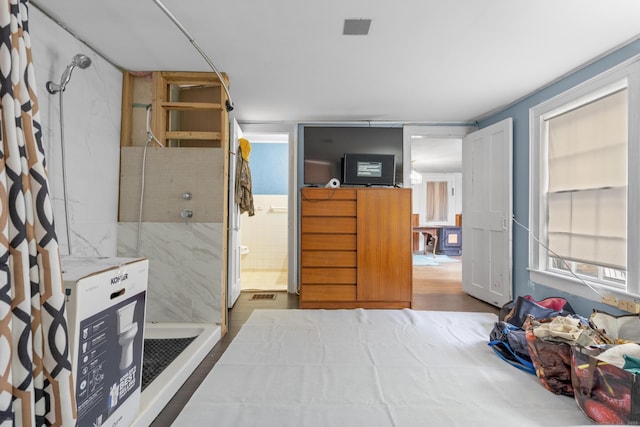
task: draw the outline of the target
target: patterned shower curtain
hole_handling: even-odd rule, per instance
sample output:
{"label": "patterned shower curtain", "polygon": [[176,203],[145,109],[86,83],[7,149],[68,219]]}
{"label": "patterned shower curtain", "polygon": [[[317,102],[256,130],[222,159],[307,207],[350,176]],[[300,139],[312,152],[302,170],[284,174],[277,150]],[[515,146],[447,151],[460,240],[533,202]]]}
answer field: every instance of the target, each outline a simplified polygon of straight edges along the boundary
{"label": "patterned shower curtain", "polygon": [[2,234],[0,238],[0,426],[75,426],[76,412],[65,308],[65,298],[61,273],[59,250],[55,231],[44,156],[42,136],[28,28],[28,0],[0,0],[0,121],[2,144],[0,155],[0,227]]}

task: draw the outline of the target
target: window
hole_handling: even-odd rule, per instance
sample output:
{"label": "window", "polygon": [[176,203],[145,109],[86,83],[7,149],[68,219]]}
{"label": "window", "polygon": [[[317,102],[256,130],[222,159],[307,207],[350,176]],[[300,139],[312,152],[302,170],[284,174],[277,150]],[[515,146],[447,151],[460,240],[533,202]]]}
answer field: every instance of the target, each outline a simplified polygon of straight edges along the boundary
{"label": "window", "polygon": [[530,113],[531,133],[531,202],[530,227],[534,238],[530,238],[530,267],[532,280],[538,283],[596,300],[606,293],[617,293],[634,296],[639,294],[637,263],[627,263],[627,259],[638,259],[638,226],[627,218],[637,218],[639,202],[638,192],[640,185],[638,171],[639,129],[629,117],[638,117],[638,100],[640,74],[637,60],[612,70],[533,108]]}
{"label": "window", "polygon": [[431,223],[434,222],[447,222],[449,219],[449,211],[448,204],[449,194],[447,181],[428,181],[426,187],[427,196],[426,217],[427,222]]}

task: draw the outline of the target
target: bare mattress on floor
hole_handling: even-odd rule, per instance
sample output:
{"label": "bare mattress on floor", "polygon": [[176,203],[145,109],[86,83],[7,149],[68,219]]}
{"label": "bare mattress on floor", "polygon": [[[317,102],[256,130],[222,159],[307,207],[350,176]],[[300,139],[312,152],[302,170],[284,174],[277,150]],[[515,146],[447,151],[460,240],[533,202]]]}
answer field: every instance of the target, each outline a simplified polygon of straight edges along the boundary
{"label": "bare mattress on floor", "polygon": [[590,420],[581,412],[573,398],[555,395],[544,388],[535,376],[512,367],[497,357],[487,345],[489,333],[498,317],[488,313],[444,312],[404,310],[356,310],[255,310],[249,319],[182,411],[173,425],[267,426],[558,426],[590,424]]}

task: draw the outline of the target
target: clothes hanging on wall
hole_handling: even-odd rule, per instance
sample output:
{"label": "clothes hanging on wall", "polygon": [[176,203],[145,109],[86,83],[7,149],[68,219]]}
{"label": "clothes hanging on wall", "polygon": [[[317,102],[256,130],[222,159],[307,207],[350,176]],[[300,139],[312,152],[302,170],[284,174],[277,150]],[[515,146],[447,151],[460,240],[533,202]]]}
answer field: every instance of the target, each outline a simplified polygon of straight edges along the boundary
{"label": "clothes hanging on wall", "polygon": [[255,216],[252,190],[251,173],[249,165],[249,158],[251,150],[251,143],[245,138],[240,138],[239,143],[236,170],[235,195],[235,202],[240,206],[240,213],[248,212],[248,216]]}

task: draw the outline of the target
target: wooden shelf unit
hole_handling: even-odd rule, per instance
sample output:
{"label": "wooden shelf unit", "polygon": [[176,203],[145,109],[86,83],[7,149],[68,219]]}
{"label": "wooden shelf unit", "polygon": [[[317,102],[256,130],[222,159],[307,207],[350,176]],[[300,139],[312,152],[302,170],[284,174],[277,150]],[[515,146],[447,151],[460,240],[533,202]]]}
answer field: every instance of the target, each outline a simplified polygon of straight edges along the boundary
{"label": "wooden shelf unit", "polygon": [[411,190],[391,188],[303,188],[301,194],[300,308],[411,308],[412,293]]}
{"label": "wooden shelf unit", "polygon": [[[179,72],[156,71],[143,73],[124,72],[123,89],[121,146],[141,146],[146,142],[146,118],[143,110],[147,104],[152,106],[151,127],[154,134],[163,145],[176,148],[199,147],[222,147],[228,139],[228,115],[225,105],[227,98],[218,76],[211,72]],[[222,74],[228,86],[229,80],[226,75]]]}

